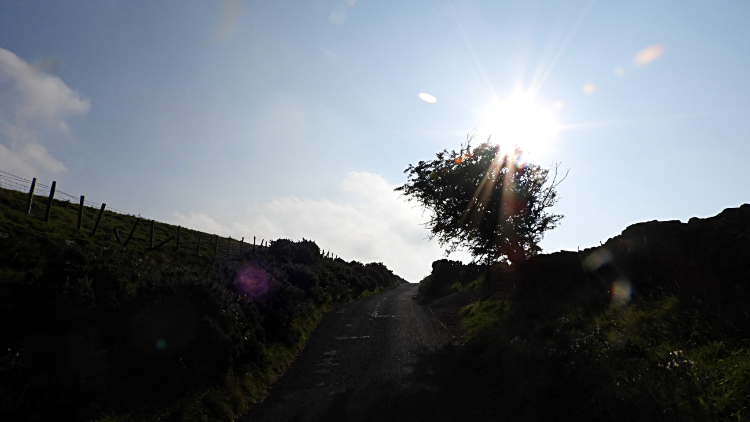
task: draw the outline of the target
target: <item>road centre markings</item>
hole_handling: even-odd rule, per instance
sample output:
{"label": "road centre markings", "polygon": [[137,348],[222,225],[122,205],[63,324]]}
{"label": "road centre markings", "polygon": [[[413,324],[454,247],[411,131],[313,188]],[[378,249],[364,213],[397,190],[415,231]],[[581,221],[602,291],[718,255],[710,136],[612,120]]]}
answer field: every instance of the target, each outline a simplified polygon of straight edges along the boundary
{"label": "road centre markings", "polygon": [[396,318],[395,315],[379,315],[378,313],[378,309],[380,304],[378,303],[375,308],[372,314],[371,315],[372,317],[381,318]]}
{"label": "road centre markings", "polygon": [[337,366],[340,364],[336,362],[334,362],[335,358],[326,358],[328,359],[323,359],[323,361],[322,362],[317,364],[319,366]]}
{"label": "road centre markings", "polygon": [[[321,361],[323,362],[317,364],[317,366],[336,366],[340,364],[336,362],[333,362],[337,359],[333,357],[338,352],[335,350],[330,350],[332,351],[325,352],[322,354],[326,356],[330,356],[332,357],[325,358]],[[322,371],[317,371],[315,372],[321,373],[325,370],[320,370]]]}

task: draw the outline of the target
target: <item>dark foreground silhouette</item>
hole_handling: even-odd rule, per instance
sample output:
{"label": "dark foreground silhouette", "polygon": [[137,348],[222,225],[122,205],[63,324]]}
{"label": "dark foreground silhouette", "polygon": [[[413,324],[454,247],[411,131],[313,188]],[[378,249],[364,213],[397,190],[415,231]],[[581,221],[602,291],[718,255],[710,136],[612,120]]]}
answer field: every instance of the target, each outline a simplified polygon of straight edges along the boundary
{"label": "dark foreground silhouette", "polygon": [[307,346],[289,370],[272,388],[267,398],[238,420],[245,422],[254,421],[454,421],[459,420],[492,421],[489,408],[496,400],[490,396],[479,376],[462,357],[460,346],[429,309],[418,304],[413,299],[417,292],[417,284],[406,284],[389,291],[358,301],[340,305],[324,318]]}

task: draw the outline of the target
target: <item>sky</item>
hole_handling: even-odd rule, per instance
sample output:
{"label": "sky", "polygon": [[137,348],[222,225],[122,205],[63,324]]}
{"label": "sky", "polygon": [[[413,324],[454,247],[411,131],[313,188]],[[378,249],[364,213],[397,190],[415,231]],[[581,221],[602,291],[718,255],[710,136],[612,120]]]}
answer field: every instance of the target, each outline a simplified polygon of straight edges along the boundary
{"label": "sky", "polygon": [[[392,190],[407,181],[404,169],[445,149],[458,149],[472,130],[482,139],[502,122],[525,122],[521,129],[551,128],[521,141],[528,161],[549,169],[555,163],[570,174],[557,189],[561,199],[550,211],[564,215],[559,227],[547,233],[541,243],[544,253],[596,246],[636,222],[706,217],[750,201],[750,76],[750,3],[743,1],[462,1],[282,0],[276,1],[0,0],[0,170],[47,184],[55,180],[62,191],[144,217],[235,238],[314,240],[322,248],[348,260],[383,263],[407,280],[418,283],[445,254],[423,225],[429,215]],[[507,148],[514,131],[492,139]],[[457,252],[449,258],[468,261],[469,255]]]}

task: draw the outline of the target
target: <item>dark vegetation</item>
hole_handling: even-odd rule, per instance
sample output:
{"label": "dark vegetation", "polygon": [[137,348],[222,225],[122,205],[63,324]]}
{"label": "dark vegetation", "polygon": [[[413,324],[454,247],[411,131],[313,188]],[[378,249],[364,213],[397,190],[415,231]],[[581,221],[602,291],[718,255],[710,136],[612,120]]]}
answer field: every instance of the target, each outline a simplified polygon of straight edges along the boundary
{"label": "dark vegetation", "polygon": [[[215,258],[213,238],[204,234],[201,255],[197,255],[197,234],[183,229],[181,251],[176,253],[174,242],[155,250],[149,249],[150,226],[142,221],[127,249],[115,240],[116,227],[124,240],[136,217],[106,212],[96,236],[90,235],[97,210],[86,208],[84,230],[76,230],[77,204],[55,201],[50,222],[43,222],[45,198],[35,198],[36,205],[30,217],[23,212],[27,195],[0,188],[0,421],[86,420],[230,420],[261,398],[267,386],[286,368],[322,316],[334,302],[348,301],[404,282],[380,263],[363,264],[324,257],[315,242],[280,239],[261,249],[245,244],[241,255],[236,241],[231,254],[225,252],[226,239],[222,239],[220,252]],[[156,224],[156,243],[176,234],[175,226]]]}
{"label": "dark vegetation", "polygon": [[[565,420],[590,421],[746,421],[750,397],[750,205],[746,204],[708,219],[693,218],[687,223],[671,221],[634,224],[601,246],[578,252],[561,252],[533,257],[513,272],[480,276],[472,283],[483,290],[483,298],[463,308],[464,326],[467,332],[467,350],[475,363],[489,376],[499,399],[497,418],[510,421]],[[438,264],[424,282],[423,292],[438,292],[433,298],[465,288],[478,270],[474,265],[463,268],[456,263]],[[511,293],[497,287],[497,283],[514,278],[516,289]]]}
{"label": "dark vegetation", "polygon": [[450,294],[459,292],[465,289],[474,289],[482,286],[484,279],[484,275],[488,268],[486,265],[470,264],[463,264],[459,261],[455,261],[444,259],[433,262],[431,274],[424,278],[420,283],[418,290],[418,299],[420,303],[428,303]]}

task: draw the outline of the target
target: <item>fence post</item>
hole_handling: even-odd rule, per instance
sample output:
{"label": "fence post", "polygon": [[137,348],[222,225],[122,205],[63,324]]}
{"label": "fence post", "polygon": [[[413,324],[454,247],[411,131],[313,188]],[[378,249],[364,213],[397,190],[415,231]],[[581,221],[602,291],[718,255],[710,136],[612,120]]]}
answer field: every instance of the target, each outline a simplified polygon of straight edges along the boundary
{"label": "fence post", "polygon": [[231,237],[228,237],[227,244],[226,256],[227,260],[229,258],[231,242]]}
{"label": "fence post", "polygon": [[180,238],[181,230],[181,226],[178,226],[177,230],[176,243],[176,252],[179,252],[180,244]]}
{"label": "fence post", "polygon": [[219,242],[219,238],[218,234],[216,235],[215,236],[215,246],[213,258],[215,261],[218,252]]}
{"label": "fence post", "polygon": [[139,223],[140,219],[140,217],[138,217],[135,222],[123,246],[126,247],[131,239]]}
{"label": "fence post", "polygon": [[94,228],[92,232],[91,237],[95,235],[97,231],[104,211],[106,207],[107,206],[104,202],[101,206],[99,213],[96,220]]}
{"label": "fence post", "polygon": [[48,222],[50,218],[53,199],[54,199],[54,195],[56,190],[56,181],[53,181],[51,186],[50,191],[49,197],[45,214],[45,222]]}
{"label": "fence post", "polygon": [[244,242],[244,237],[242,237],[239,250],[239,255],[241,256],[242,254]]}
{"label": "fence post", "polygon": [[33,197],[35,189],[36,182],[37,178],[33,178],[32,182],[28,196],[27,203],[26,211],[27,215],[30,215],[32,207]]}
{"label": "fence post", "polygon": [[256,238],[257,237],[253,236],[253,244],[252,251],[255,251],[256,245]]}
{"label": "fence post", "polygon": [[80,230],[82,226],[82,218],[85,200],[85,196],[81,194],[78,214],[77,225],[77,229]]}

